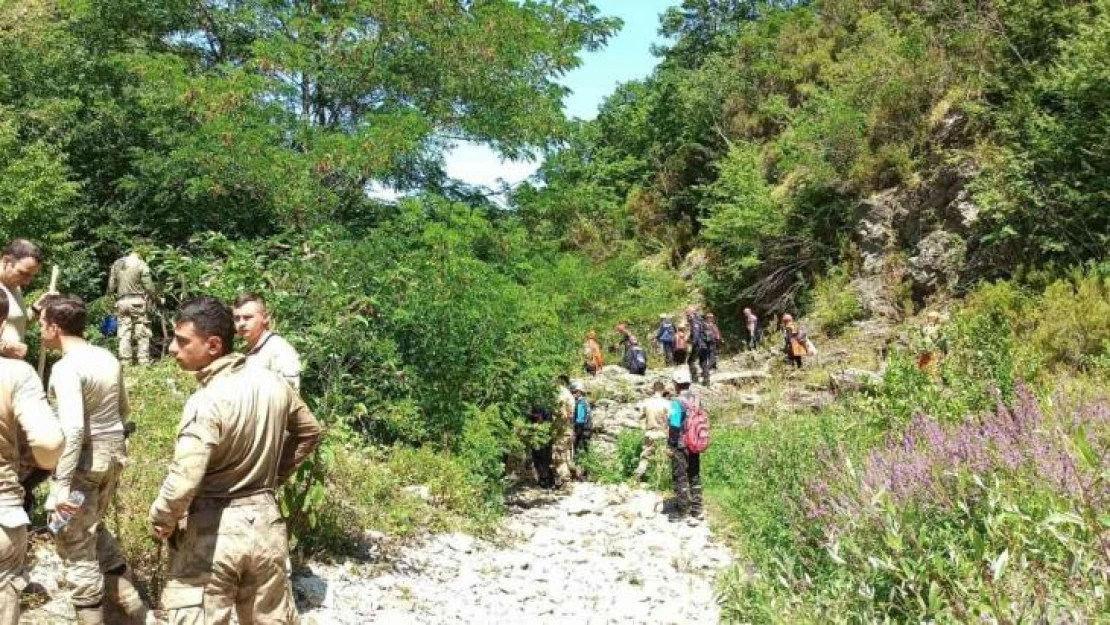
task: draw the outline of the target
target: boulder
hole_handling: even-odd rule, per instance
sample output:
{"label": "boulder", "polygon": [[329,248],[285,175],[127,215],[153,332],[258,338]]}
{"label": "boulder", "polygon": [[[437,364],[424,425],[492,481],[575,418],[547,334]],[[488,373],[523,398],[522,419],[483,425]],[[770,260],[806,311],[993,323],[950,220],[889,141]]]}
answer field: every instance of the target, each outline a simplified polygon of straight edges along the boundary
{"label": "boulder", "polygon": [[874,388],[882,384],[883,377],[881,373],[853,368],[843,370],[830,373],[829,385],[837,393],[854,392]]}
{"label": "boulder", "polygon": [[950,289],[955,286],[964,267],[968,243],[960,235],[944,230],[936,230],[917,243],[915,255],[909,259],[909,270],[918,291],[927,294]]}

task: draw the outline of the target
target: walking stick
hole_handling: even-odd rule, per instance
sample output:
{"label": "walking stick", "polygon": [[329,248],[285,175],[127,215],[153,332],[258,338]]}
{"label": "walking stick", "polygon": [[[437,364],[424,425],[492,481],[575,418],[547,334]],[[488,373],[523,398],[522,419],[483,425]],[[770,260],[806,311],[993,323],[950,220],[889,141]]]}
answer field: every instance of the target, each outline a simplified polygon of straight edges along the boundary
{"label": "walking stick", "polygon": [[[40,379],[43,379],[45,370],[46,356],[46,347],[40,342],[38,360],[37,372]],[[59,265],[53,265],[49,289],[48,293],[52,293],[56,292],[57,283],[60,271]]]}

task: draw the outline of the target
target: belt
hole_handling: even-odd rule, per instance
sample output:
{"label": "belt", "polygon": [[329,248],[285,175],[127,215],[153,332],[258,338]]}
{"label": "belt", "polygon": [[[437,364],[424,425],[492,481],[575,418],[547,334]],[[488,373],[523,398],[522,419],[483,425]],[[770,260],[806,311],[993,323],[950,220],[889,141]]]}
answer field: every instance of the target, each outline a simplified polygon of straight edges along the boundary
{"label": "belt", "polygon": [[227,508],[255,505],[277,505],[276,496],[272,490],[264,490],[264,491],[241,495],[217,496],[202,496],[196,497],[190,506],[190,511]]}

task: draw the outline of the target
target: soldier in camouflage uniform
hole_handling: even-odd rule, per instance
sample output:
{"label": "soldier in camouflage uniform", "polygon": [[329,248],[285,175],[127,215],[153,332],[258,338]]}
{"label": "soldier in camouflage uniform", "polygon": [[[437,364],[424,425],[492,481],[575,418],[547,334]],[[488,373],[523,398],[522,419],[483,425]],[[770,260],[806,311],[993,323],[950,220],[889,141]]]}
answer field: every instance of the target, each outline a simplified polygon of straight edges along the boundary
{"label": "soldier in camouflage uniform", "polygon": [[571,383],[569,377],[564,375],[559,377],[558,401],[553,421],[554,467],[557,476],[563,480],[569,480],[573,475],[572,457],[573,449],[573,416],[575,404],[575,399],[569,388]]}
{"label": "soldier in camouflage uniform", "polygon": [[276,374],[259,367],[247,367],[243,355],[230,353],[235,330],[231,312],[215,298],[202,298],[185,303],[178,313],[171,350],[182,369],[195,372],[201,388],[188,399],[181,422],[172,464],[149,516],[155,538],[168,541],[170,556],[162,602],[170,623],[228,623],[234,610],[240,624],[297,622],[288,575],[288,547],[285,524],[276,501],[276,491],[316,447],[322,429],[297,392]]}
{"label": "soldier in camouflage uniform", "polygon": [[[33,368],[24,361],[0,357],[0,625],[18,625],[20,609],[20,594],[26,583],[23,577],[24,560],[26,556],[29,518],[23,508],[24,492],[19,479],[21,460],[25,451],[39,469],[52,470],[63,449],[63,437],[61,429],[48,404],[42,385]],[[0,324],[7,319],[9,301],[6,293],[0,291]]]}
{"label": "soldier in camouflage uniform", "polygon": [[[72,588],[71,600],[81,625],[92,625],[105,623],[104,602],[123,611],[122,617],[113,612],[111,622],[145,623],[149,611],[133,584],[117,541],[104,524],[104,518],[113,499],[126,458],[124,423],[128,414],[127,394],[119,361],[108,350],[90,344],[84,338],[87,321],[86,306],[80,298],[70,295],[51,295],[45,298],[41,317],[43,346],[62,351],[62,357],[53,367],[48,393],[56,408],[66,442],[55,472],[51,495],[56,511],[70,514],[71,520],[56,536],[57,553],[66,567],[67,580]],[[78,506],[69,501],[72,491],[84,494],[84,502]]]}
{"label": "soldier in camouflage uniform", "polygon": [[111,268],[108,285],[108,294],[116,296],[116,312],[118,319],[119,357],[124,365],[132,364],[132,342],[137,343],[137,358],[140,365],[150,364],[150,353],[151,325],[149,311],[154,293],[154,287],[149,267],[136,251],[132,252],[116,261]]}

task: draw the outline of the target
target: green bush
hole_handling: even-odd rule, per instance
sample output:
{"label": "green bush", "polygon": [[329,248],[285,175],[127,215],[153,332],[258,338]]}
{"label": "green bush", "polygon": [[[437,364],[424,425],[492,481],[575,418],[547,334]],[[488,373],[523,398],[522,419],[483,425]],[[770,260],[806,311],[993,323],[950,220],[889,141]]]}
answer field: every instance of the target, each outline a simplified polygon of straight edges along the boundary
{"label": "green bush", "polygon": [[854,321],[865,317],[865,310],[855,290],[851,285],[848,266],[842,265],[829,272],[825,277],[817,279],[812,292],[813,301],[812,310],[808,318],[814,320],[821,329],[829,336],[835,336],[839,334]]}
{"label": "green bush", "polygon": [[1102,356],[1107,355],[1106,347],[1110,337],[1110,278],[1093,272],[1076,272],[1068,278],[1057,281],[1047,287],[1036,311],[1036,327],[1031,334],[1031,340],[1049,364],[1081,367]]}

